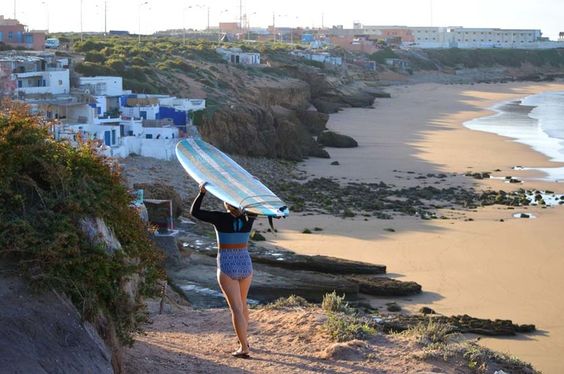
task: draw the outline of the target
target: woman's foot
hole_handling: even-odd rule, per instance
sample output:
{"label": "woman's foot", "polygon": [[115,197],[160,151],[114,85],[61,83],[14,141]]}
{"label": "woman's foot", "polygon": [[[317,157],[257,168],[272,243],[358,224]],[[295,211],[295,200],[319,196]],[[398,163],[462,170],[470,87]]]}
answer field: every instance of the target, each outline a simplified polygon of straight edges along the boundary
{"label": "woman's foot", "polygon": [[250,358],[249,350],[247,349],[246,351],[241,348],[236,351],[232,353],[232,356],[236,358]]}

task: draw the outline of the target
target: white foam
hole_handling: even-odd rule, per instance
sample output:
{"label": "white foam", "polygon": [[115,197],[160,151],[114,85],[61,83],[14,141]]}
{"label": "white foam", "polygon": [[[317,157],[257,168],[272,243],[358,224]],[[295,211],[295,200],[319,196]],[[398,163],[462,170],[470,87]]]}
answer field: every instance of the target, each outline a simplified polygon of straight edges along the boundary
{"label": "white foam", "polygon": [[[511,101],[499,103],[491,108],[496,114],[471,120],[464,123],[465,127],[474,130],[488,132],[511,138],[516,142],[525,144],[548,157],[554,162],[564,162],[564,92],[548,92],[526,97],[520,102]],[[564,167],[546,168],[530,168],[515,167],[514,170],[537,170],[547,174],[547,177],[540,179],[554,181],[564,181]],[[527,113],[528,106],[532,109]]]}

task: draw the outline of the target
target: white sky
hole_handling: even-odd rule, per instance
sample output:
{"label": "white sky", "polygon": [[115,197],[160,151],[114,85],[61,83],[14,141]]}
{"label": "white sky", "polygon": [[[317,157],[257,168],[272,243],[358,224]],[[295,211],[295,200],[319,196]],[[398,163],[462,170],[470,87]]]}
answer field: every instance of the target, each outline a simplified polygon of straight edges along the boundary
{"label": "white sky", "polygon": [[[368,25],[381,25],[446,26],[518,28],[540,28],[545,36],[556,39],[560,30],[564,32],[564,0],[378,0],[318,1],[296,0],[243,0],[243,12],[248,12],[251,27],[272,25],[273,12],[277,15],[276,25],[281,26],[301,26],[320,27],[323,17],[325,26],[340,25],[350,28],[355,20]],[[239,0],[215,0],[211,1],[179,0],[107,0],[107,30],[126,30],[137,33],[140,18],[142,33],[150,33],[159,30],[183,27],[201,29],[207,27],[207,7],[210,7],[210,26],[217,26],[218,22],[239,21]],[[15,0],[17,18],[32,29],[47,29],[48,22],[50,31],[80,31],[80,0]],[[83,0],[83,31],[104,31],[104,0]],[[14,12],[14,0],[0,0],[0,14],[12,19]]]}

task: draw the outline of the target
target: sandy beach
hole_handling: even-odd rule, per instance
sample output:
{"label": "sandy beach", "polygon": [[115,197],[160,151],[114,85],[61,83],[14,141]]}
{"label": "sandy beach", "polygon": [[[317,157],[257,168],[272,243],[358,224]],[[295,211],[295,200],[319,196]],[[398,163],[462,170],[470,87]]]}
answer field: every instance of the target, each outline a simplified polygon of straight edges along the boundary
{"label": "sandy beach", "polygon": [[[517,339],[482,339],[483,345],[516,355],[546,373],[564,373],[564,362],[561,357],[564,347],[564,323],[561,316],[564,306],[561,288],[564,281],[561,229],[564,222],[564,207],[543,209],[536,207],[510,210],[506,207],[496,206],[471,211],[440,211],[448,220],[422,220],[412,217],[399,217],[392,220],[379,220],[361,217],[343,219],[325,215],[295,216],[278,224],[279,234],[270,238],[273,244],[307,254],[322,254],[387,265],[391,276],[420,283],[426,291],[421,295],[399,303],[412,311],[424,304],[445,315],[466,313],[476,317],[512,319],[515,323],[534,323],[539,331],[535,334]],[[548,189],[564,194],[562,184],[531,180],[527,178],[543,176],[538,172],[511,170],[516,165],[535,167],[560,167],[564,164],[551,162],[545,156],[511,140],[494,134],[469,130],[462,125],[464,121],[491,114],[488,108],[498,102],[517,99],[544,91],[564,91],[563,84],[508,83],[504,84],[450,85],[429,84],[390,87],[391,99],[378,101],[373,109],[348,109],[331,116],[327,128],[354,137],[360,146],[352,149],[329,149],[332,159],[310,159],[299,166],[311,176],[335,176],[343,181],[381,181],[399,186],[432,185],[437,179],[415,178],[430,173],[444,173],[449,176],[439,187],[453,185],[485,189],[489,187],[509,191],[520,187]],[[501,180],[477,180],[462,175],[469,171],[488,171],[500,176],[510,175],[525,179],[525,183],[517,186],[506,184]],[[532,212],[537,219],[515,219],[511,215],[517,212]],[[302,229],[315,227],[324,229],[313,234],[302,234]],[[385,299],[371,299],[375,306],[385,304]],[[340,162],[339,166],[329,165],[334,159]]]}

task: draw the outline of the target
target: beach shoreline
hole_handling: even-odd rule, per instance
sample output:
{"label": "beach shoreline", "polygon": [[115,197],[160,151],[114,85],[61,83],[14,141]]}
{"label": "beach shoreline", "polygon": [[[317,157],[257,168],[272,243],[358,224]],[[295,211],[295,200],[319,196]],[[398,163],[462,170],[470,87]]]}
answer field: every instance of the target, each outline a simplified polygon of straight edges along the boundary
{"label": "beach shoreline", "polygon": [[[564,328],[561,323],[559,311],[564,310],[564,303],[558,287],[564,280],[560,270],[564,264],[559,251],[558,222],[564,221],[564,209],[533,207],[514,209],[498,205],[471,211],[440,211],[451,219],[426,221],[411,217],[400,217],[390,220],[357,217],[345,219],[324,215],[295,216],[278,224],[279,234],[271,238],[272,244],[304,254],[321,254],[374,263],[386,263],[392,276],[421,283],[426,293],[400,302],[409,311],[425,304],[445,315],[466,313],[485,318],[508,318],[520,323],[535,323],[540,331],[524,339],[481,339],[486,346],[516,355],[548,373],[564,370],[559,354],[564,348]],[[535,93],[549,91],[564,91],[564,84],[506,83],[502,84],[449,85],[427,84],[389,87],[392,99],[378,101],[373,109],[347,109],[331,116],[327,128],[354,137],[360,146],[352,149],[329,149],[332,160],[310,159],[299,165],[309,176],[333,177],[344,182],[385,182],[400,187],[431,185],[437,182],[420,177],[430,173],[448,173],[449,177],[438,187],[457,186],[479,190],[492,189],[510,191],[519,188],[551,190],[563,193],[560,183],[529,179],[543,175],[537,171],[511,169],[517,165],[536,167],[563,167],[563,163],[556,163],[527,146],[495,134],[470,130],[462,125],[465,121],[495,113],[489,108],[499,102],[517,100]],[[468,172],[491,172],[497,175],[508,175],[527,180],[522,185],[508,185],[497,179],[476,180],[463,175]],[[537,218],[533,220],[516,219],[511,216],[517,212],[533,213]],[[320,227],[323,231],[312,234],[301,233],[307,227]],[[380,306],[387,300],[372,300],[373,305]],[[339,166],[330,165],[335,160],[340,162]]]}

